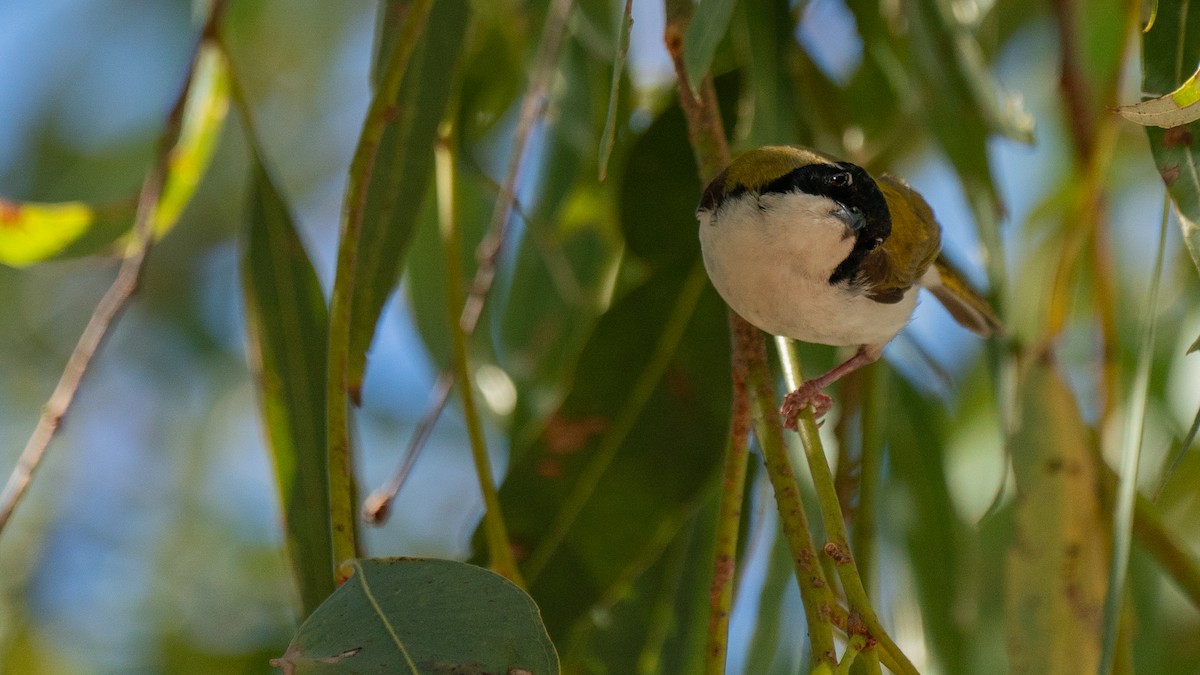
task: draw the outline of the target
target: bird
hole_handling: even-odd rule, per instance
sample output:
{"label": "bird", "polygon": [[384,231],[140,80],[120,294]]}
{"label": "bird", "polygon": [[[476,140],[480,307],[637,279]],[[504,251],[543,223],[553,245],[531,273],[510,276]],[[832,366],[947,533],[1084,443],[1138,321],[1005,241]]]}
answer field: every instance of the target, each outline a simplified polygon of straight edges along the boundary
{"label": "bird", "polygon": [[807,380],[786,396],[780,409],[785,427],[795,431],[799,414],[810,405],[818,420],[830,409],[833,400],[824,390],[840,378],[879,359],[883,349],[909,322],[917,304],[919,287],[928,289],[960,325],[985,338],[1005,331],[989,304],[942,254],[941,227],[926,200],[903,180],[887,174],[873,176],[860,166],[808,148],[782,145],[754,148],[738,156],[705,187],[696,211],[703,261],[711,283],[733,311],[764,332],[814,344],[857,347],[854,355],[818,377]]}

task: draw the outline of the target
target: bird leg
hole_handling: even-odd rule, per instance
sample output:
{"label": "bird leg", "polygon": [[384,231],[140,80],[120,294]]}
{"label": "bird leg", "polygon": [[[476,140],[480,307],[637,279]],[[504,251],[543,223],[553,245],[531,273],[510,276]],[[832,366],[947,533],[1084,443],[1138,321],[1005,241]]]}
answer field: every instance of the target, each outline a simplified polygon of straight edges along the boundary
{"label": "bird leg", "polygon": [[882,346],[860,345],[855,354],[851,357],[819,377],[804,381],[798,389],[786,395],[780,409],[785,428],[797,431],[797,418],[802,411],[811,406],[814,412],[814,417],[819,419],[832,407],[832,398],[822,390],[849,373],[878,360],[882,351]]}

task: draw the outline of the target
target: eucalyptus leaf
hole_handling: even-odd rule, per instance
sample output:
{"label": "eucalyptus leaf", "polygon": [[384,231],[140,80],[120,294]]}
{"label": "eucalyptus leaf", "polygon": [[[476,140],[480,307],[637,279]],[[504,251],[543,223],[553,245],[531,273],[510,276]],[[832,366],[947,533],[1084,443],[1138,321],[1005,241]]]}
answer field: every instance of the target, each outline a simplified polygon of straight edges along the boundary
{"label": "eucalyptus leaf", "polygon": [[1117,108],[1117,112],[1129,121],[1145,126],[1155,126],[1165,128],[1181,126],[1200,119],[1200,70],[1197,70],[1186,82],[1173,92],[1138,103]]}
{"label": "eucalyptus leaf", "polygon": [[691,91],[699,92],[700,83],[708,73],[718,46],[728,29],[736,4],[736,0],[700,0],[691,18],[684,41],[684,57]]}
{"label": "eucalyptus leaf", "polygon": [[406,558],[352,560],[353,575],[302,625],[283,656],[270,662],[289,675],[356,673],[444,673],[449,674],[520,673],[555,675],[559,672],[558,658],[541,622],[538,608],[525,592],[501,576],[481,568],[449,560]]}
{"label": "eucalyptus leaf", "polygon": [[[1200,172],[1200,156],[1195,145],[1200,134],[1200,122],[1194,121],[1167,129],[1148,127],[1147,131],[1154,160],[1177,211],[1185,245],[1200,272]],[[1166,0],[1160,2],[1155,23],[1143,36],[1143,91],[1153,92],[1174,91],[1184,84],[1188,74],[1181,66],[1200,62],[1200,23],[1187,16],[1189,4],[1185,1]]]}
{"label": "eucalyptus leaf", "polygon": [[1018,398],[1022,404],[1019,430],[1013,440],[1011,457],[1017,495],[1014,531],[1007,557],[1005,588],[1010,673],[1097,672],[1101,655],[1100,634],[1108,568],[1108,541],[1101,535],[1109,526],[1101,516],[1096,489],[1098,477],[1093,453],[1087,446],[1095,439],[1084,424],[1070,390],[1053,365],[1041,360],[1030,364],[1020,381]]}
{"label": "eucalyptus leaf", "polygon": [[325,391],[328,318],[326,304],[313,266],[296,231],[293,217],[264,165],[256,142],[251,140],[252,166],[242,259],[242,277],[249,345],[248,350],[258,387],[268,447],[272,456],[282,509],[285,540],[291,570],[299,592],[302,616],[308,616],[333,590],[326,450]]}
{"label": "eucalyptus leaf", "polygon": [[[385,302],[397,284],[429,188],[433,162],[432,147],[453,88],[449,85],[456,71],[467,24],[468,10],[465,0],[441,0],[433,5],[421,37],[413,52],[394,104],[397,118],[388,125],[380,142],[376,161],[367,186],[354,293],[351,301],[350,362],[347,385],[350,392],[357,398],[366,364],[366,356]],[[386,33],[380,37],[381,47],[391,43]]]}

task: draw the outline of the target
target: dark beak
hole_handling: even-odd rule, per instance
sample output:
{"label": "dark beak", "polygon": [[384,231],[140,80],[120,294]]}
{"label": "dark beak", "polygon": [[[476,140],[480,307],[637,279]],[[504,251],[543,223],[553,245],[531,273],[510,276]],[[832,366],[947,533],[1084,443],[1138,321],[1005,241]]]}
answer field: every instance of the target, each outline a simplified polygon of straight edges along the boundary
{"label": "dark beak", "polygon": [[865,218],[861,209],[854,207],[848,207],[838,202],[837,208],[831,215],[842,221],[852,233],[856,233],[860,231],[865,224]]}

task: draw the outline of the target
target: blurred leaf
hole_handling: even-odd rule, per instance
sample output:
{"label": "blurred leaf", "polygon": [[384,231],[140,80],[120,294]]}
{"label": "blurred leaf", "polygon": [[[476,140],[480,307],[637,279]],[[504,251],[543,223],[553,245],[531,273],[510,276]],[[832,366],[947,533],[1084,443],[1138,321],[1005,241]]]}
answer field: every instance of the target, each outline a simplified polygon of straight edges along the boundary
{"label": "blurred leaf", "polygon": [[[387,126],[380,143],[376,162],[366,189],[366,200],[359,246],[357,276],[351,301],[350,362],[347,384],[351,394],[359,391],[366,363],[366,354],[375,333],[379,315],[396,284],[427,194],[433,159],[432,147],[449,98],[467,24],[468,12],[465,0],[444,0],[434,3],[424,31],[412,55],[394,104],[397,118]],[[389,44],[385,36],[380,44]]]}
{"label": "blurred leaf", "polygon": [[566,636],[601,598],[613,595],[615,585],[662,543],[662,537],[679,527],[714,481],[724,443],[728,413],[728,345],[724,306],[708,286],[698,261],[688,274],[663,274],[629,293],[602,317],[577,363],[570,392],[531,447],[514,448],[515,461],[500,492],[513,541],[525,560],[532,595],[546,599],[546,622],[552,636]]}
{"label": "blurred leaf", "polygon": [[78,237],[92,224],[94,216],[91,207],[80,202],[50,203],[46,204],[13,202],[0,198],[0,262],[15,267],[22,267],[47,259]]}
{"label": "blurred leaf", "polygon": [[[95,253],[111,244],[121,234],[129,230],[133,208],[97,208],[81,202],[67,202],[47,204],[11,202],[0,197],[0,263],[15,267],[23,267],[61,255],[86,255]],[[193,196],[211,161],[229,106],[228,65],[217,46],[207,40],[201,44],[189,88],[180,134],[168,157],[168,171],[155,215],[155,231],[160,237],[172,228]],[[95,236],[86,236],[97,224]]]}
{"label": "blurred leaf", "polygon": [[294,220],[264,166],[255,141],[250,142],[254,154],[242,266],[250,360],[257,380],[267,443],[272,455],[281,502],[287,551],[301,602],[301,615],[307,617],[333,591],[326,448],[325,391],[328,320],[326,306],[315,271],[294,226]]}
{"label": "blurred leaf", "polygon": [[688,25],[684,43],[684,58],[691,91],[698,93],[702,79],[708,74],[718,46],[726,33],[736,4],[735,0],[700,0]]}
{"label": "blurred leaf", "polygon": [[707,282],[700,260],[694,208],[700,191],[681,113],[676,105],[667,111],[636,141],[622,169],[620,221],[630,254],[625,267],[649,268],[644,281],[621,297],[598,321],[568,378],[570,390],[534,440],[513,438],[512,464],[500,493],[511,536],[533,597],[544,598],[548,631],[559,640],[576,634],[598,602],[613,596],[632,574],[654,558],[713,486],[725,444],[729,406],[728,332],[725,307]]}
{"label": "blurred leaf", "polygon": [[609,598],[596,612],[601,618],[593,625],[587,626],[583,636],[572,642],[572,651],[564,657],[564,669],[571,671],[586,670],[613,673],[694,673],[702,671],[707,624],[715,528],[716,496],[714,491],[706,503],[673,538],[669,546],[645,569],[634,570],[636,577],[620,590],[620,597]]}
{"label": "blurred leaf", "polygon": [[616,131],[618,112],[618,96],[629,45],[630,34],[633,22],[631,14],[632,6],[632,0],[626,0],[623,12],[622,26],[619,35],[616,53],[613,63],[609,99],[608,110],[600,143],[599,174],[599,180],[604,181],[607,175],[608,163],[616,138]]}
{"label": "blurred leaf", "polygon": [[1108,567],[1107,523],[1101,518],[1096,489],[1098,478],[1089,445],[1094,440],[1081,418],[1071,393],[1052,364],[1039,361],[1030,365],[1022,379],[1018,398],[1022,403],[1020,426],[1013,440],[1011,457],[1017,494],[1014,535],[1006,558],[1006,605],[1010,669],[1013,673],[1096,672],[1100,659],[1100,633]]}
{"label": "blurred leaf", "polygon": [[950,496],[944,462],[945,449],[939,423],[946,417],[938,404],[925,398],[901,377],[890,371],[891,380],[887,385],[895,402],[884,421],[888,443],[888,457],[898,479],[908,487],[907,495],[911,501],[912,524],[905,532],[910,563],[917,583],[917,593],[928,642],[937,656],[942,670],[949,673],[970,672],[971,650],[970,629],[959,618],[971,572],[964,545],[967,538],[966,527],[957,514]]}
{"label": "blurred leaf", "polygon": [[558,658],[539,618],[538,609],[529,596],[501,576],[478,567],[449,560],[402,558],[353,560],[354,574],[304,623],[282,657],[271,662],[288,674],[323,673],[532,673],[554,675],[559,672]]}
{"label": "blurred leaf", "polygon": [[[1200,162],[1195,143],[1200,131],[1200,122],[1192,122],[1167,129],[1148,127],[1147,131],[1154,160],[1177,210],[1185,244],[1196,267],[1200,270],[1200,176],[1196,169]],[[1169,92],[1179,88],[1187,75],[1181,65],[1200,62],[1200,23],[1187,17],[1188,4],[1179,0],[1163,0],[1159,5],[1156,21],[1149,31],[1143,34],[1143,75],[1142,90],[1148,92]]]}
{"label": "blurred leaf", "polygon": [[[748,52],[745,58],[748,63],[746,82],[751,104],[742,107],[749,115],[749,127],[745,129],[739,128],[737,136],[744,136],[744,145],[751,148],[765,145],[794,142],[800,140],[809,143],[809,139],[797,139],[797,107],[794,93],[797,89],[788,78],[788,70],[780,65],[786,64],[797,49],[792,33],[792,21],[787,1],[771,0],[767,2],[738,4],[738,22],[746,38],[735,41],[743,44]],[[747,120],[739,120],[739,127],[745,124]],[[799,89],[805,93],[810,93],[809,89]]]}
{"label": "blurred leaf", "polygon": [[[601,93],[608,74],[605,64],[590,59],[575,40],[565,44],[559,66],[566,82],[556,90],[551,105],[560,113],[548,119],[539,172],[540,184],[528,191],[539,195],[534,203],[522,206],[521,228],[514,227],[511,245],[516,250],[501,270],[512,282],[496,293],[497,359],[519,385],[518,410],[511,429],[512,437],[530,440],[529,434],[539,434],[543,420],[565,393],[571,369],[599,314],[610,302],[613,279],[621,252],[614,204],[617,185],[596,183],[594,171],[598,150],[594,132],[605,111]],[[624,117],[629,106],[620,104],[618,115]]]}
{"label": "blurred leaf", "polygon": [[168,158],[168,171],[155,218],[156,231],[160,237],[172,228],[193,196],[211,161],[228,111],[230,96],[229,67],[225,56],[216,44],[206,41],[201,47],[191,83],[179,137]]}

